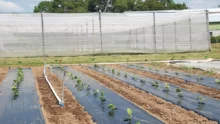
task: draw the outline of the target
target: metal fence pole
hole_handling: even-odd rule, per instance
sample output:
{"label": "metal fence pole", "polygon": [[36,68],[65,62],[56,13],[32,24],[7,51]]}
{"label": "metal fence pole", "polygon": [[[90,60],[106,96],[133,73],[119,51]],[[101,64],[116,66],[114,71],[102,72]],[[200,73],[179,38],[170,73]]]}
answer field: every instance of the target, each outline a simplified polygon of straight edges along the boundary
{"label": "metal fence pole", "polygon": [[206,10],[206,17],[207,31],[207,37],[208,41],[209,51],[211,51],[211,41],[209,27],[209,12],[210,11]]}
{"label": "metal fence pole", "polygon": [[87,41],[87,52],[89,52],[89,47],[90,49],[89,45],[89,41],[88,28],[88,21],[86,24],[86,29]]}
{"label": "metal fence pole", "polygon": [[92,23],[93,27],[92,25],[93,31],[93,51],[95,55],[95,38],[94,25],[94,20],[93,18]]}
{"label": "metal fence pole", "polygon": [[82,40],[83,36],[83,28],[81,24],[81,36],[80,34],[81,38],[80,36],[82,47],[82,52],[84,52],[84,41]]}
{"label": "metal fence pole", "polygon": [[156,54],[157,52],[157,47],[156,44],[157,46],[156,41],[156,24],[155,20],[156,22],[155,17],[155,12],[153,12],[153,27],[154,41],[154,50]]}
{"label": "metal fence pole", "polygon": [[130,36],[128,40],[129,40],[129,47],[132,48],[133,47],[132,42],[131,42],[133,37],[132,36],[132,30],[130,28],[130,35],[129,33]]}
{"label": "metal fence pole", "polygon": [[189,16],[189,28],[190,40],[190,47],[191,53],[193,51],[192,46],[192,35],[191,22],[191,18]]}
{"label": "metal fence pole", "polygon": [[163,37],[163,53],[165,49],[165,43],[164,45],[165,40],[164,31],[164,25],[162,25],[162,29]]}
{"label": "metal fence pole", "polygon": [[101,8],[99,11],[99,23],[100,29],[100,33],[101,47],[101,53],[103,56],[103,49],[102,36],[102,28],[101,15]]}
{"label": "metal fence pole", "polygon": [[144,40],[144,49],[146,49],[146,40],[145,31],[145,27],[143,27],[143,34],[144,38],[143,36]]}
{"label": "metal fence pole", "polygon": [[176,31],[177,33],[176,28],[176,22],[174,22],[174,29],[175,41],[175,52],[177,52],[177,42]]}
{"label": "metal fence pole", "polygon": [[80,49],[79,46],[79,33],[77,28],[77,41],[78,53]]}
{"label": "metal fence pole", "polygon": [[46,74],[46,62],[45,51],[45,47],[44,34],[44,23],[43,14],[41,11],[41,19],[42,33],[42,40],[43,50],[44,64],[44,74]]}
{"label": "metal fence pole", "polygon": [[137,27],[136,29],[136,50],[138,47],[138,39],[137,34],[138,36],[137,31]]}

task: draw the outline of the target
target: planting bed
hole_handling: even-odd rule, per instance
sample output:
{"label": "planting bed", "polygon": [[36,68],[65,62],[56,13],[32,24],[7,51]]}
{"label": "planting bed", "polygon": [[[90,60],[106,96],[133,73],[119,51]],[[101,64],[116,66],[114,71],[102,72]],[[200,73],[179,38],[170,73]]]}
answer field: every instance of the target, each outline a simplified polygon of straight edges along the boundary
{"label": "planting bed", "polygon": [[[127,83],[131,85],[136,86],[135,87],[150,93],[180,106],[186,109],[195,111],[195,112],[208,118],[208,119],[216,121],[220,123],[220,112],[218,109],[220,106],[220,101],[212,98],[195,93],[182,89],[182,93],[183,97],[179,97],[176,92],[177,87],[173,85],[169,85],[167,89],[165,86],[165,83],[159,81],[154,79],[142,77],[138,75],[136,75],[122,71],[118,72],[120,71],[116,70],[115,69],[113,74],[112,69],[108,69],[104,67],[90,67],[92,66],[88,67],[99,72],[107,75]],[[202,101],[200,105],[198,102],[199,102],[198,97],[206,99],[203,105]],[[157,87],[151,85],[155,85],[155,82],[159,82],[158,87]]]}
{"label": "planting bed", "polygon": [[196,92],[213,98],[220,99],[220,90],[214,88],[208,87],[195,83],[189,82],[185,82],[184,80],[177,78],[175,78],[167,76],[160,75],[148,72],[141,70],[136,69],[128,67],[127,67],[124,65],[117,65],[113,64],[115,65],[107,65],[110,67],[114,68],[128,72],[135,73],[133,74],[138,74],[138,75],[152,78],[165,82],[175,85],[184,89],[186,89],[192,92]]}
{"label": "planting bed", "polygon": [[31,69],[22,69],[23,71],[24,77],[22,82],[20,83],[18,95],[20,96],[15,97],[12,92],[12,90],[13,80],[16,79],[17,75],[17,70],[19,69],[10,69],[6,77],[0,86],[0,92],[1,90],[0,97],[0,122],[3,124],[31,124],[29,123],[36,124],[44,124],[44,120],[43,116],[41,112],[40,105],[38,101],[38,96],[35,87],[34,77]]}
{"label": "planting bed", "polygon": [[[6,76],[8,72],[8,68],[0,68],[0,85],[2,81]],[[0,90],[0,92],[1,92],[1,91]]]}
{"label": "planting bed", "polygon": [[[78,102],[75,98],[67,88],[65,88],[64,92],[65,96],[64,103],[65,101],[65,105],[64,107],[60,107],[58,104],[56,99],[52,92],[43,75],[43,67],[36,67],[38,68],[33,68],[33,71],[35,75],[37,87],[38,94],[40,99],[40,102],[42,110],[45,120],[46,124],[93,124],[91,117],[88,113],[83,110],[83,108]],[[51,72],[47,70],[47,74],[48,78],[56,91],[58,92],[58,95],[62,95],[60,94],[60,90],[62,87],[62,82],[54,75],[49,73]]]}
{"label": "planting bed", "polygon": [[[163,122],[147,113],[147,112],[139,108],[133,104],[117,94],[117,93],[113,92],[99,83],[97,81],[86,75],[77,71],[67,67],[65,70],[68,71],[69,76],[65,75],[65,85],[69,88],[72,93],[77,99],[81,105],[85,106],[85,110],[91,115],[92,115],[92,118],[96,123],[101,124],[127,123],[123,121],[128,118],[127,109],[128,108],[130,108],[133,112],[131,122],[132,123],[140,122],[141,124],[150,123],[158,124],[163,123]],[[54,68],[53,71],[60,79],[63,79],[63,72],[57,68]],[[118,108],[115,110],[108,109],[108,104],[112,104]],[[104,99],[107,101],[101,101],[100,97],[101,93],[99,92],[104,92]],[[70,73],[71,75],[72,73],[72,77],[78,77],[77,79],[73,78],[71,79]],[[100,90],[97,93],[96,90]]]}
{"label": "planting bed", "polygon": [[119,94],[133,103],[138,106],[152,114],[154,116],[162,120],[166,123],[176,124],[177,123],[215,123],[217,122],[210,121],[203,117],[191,111],[188,111],[182,108],[164,100],[160,98],[138,89],[121,81],[116,79],[109,76],[104,75],[95,71],[82,66],[72,66],[72,68],[76,69],[76,70],[84,73],[97,80],[97,81],[115,92]]}
{"label": "planting bed", "polygon": [[131,65],[127,65],[127,67],[133,68],[135,69],[142,70],[144,71],[153,73],[166,76],[177,78],[185,80],[187,82],[192,82],[200,84],[208,87],[215,88],[220,90],[220,84],[216,83],[215,78],[210,77],[206,76],[202,76],[194,74],[190,74],[181,72],[172,71],[170,70],[166,72],[165,70],[159,69],[155,69],[151,67],[138,65],[137,64],[133,64]]}

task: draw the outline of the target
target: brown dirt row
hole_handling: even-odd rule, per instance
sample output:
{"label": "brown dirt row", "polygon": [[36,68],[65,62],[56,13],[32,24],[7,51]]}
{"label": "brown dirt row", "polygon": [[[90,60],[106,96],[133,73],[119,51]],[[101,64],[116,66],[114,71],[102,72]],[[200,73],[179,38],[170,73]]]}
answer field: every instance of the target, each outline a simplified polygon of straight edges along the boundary
{"label": "brown dirt row", "polygon": [[153,78],[158,80],[163,81],[167,83],[175,85],[184,89],[186,89],[192,92],[196,92],[202,94],[216,99],[220,99],[220,90],[213,88],[208,87],[194,83],[190,82],[185,82],[184,80],[177,78],[170,77],[168,76],[164,76],[157,74],[152,73],[139,70],[135,69],[128,68],[118,65],[109,65],[110,67],[121,70],[132,73],[137,74],[141,76],[143,76]]}
{"label": "brown dirt row", "polygon": [[0,84],[1,84],[3,80],[6,76],[8,72],[8,68],[2,68],[4,67],[0,68]]}
{"label": "brown dirt row", "polygon": [[188,111],[178,106],[164,100],[151,94],[145,92],[123,82],[118,80],[102,74],[82,66],[72,66],[72,68],[84,73],[98,81],[103,85],[122,96],[123,97],[141,108],[166,123],[173,124],[200,124],[202,123],[207,124],[216,123],[218,122],[211,121],[204,117],[197,114],[192,111]]}
{"label": "brown dirt row", "polygon": [[149,64],[144,64],[142,65],[151,66],[157,68],[163,69],[167,69],[175,71],[186,72],[184,73],[198,74],[208,76],[215,78],[220,78],[220,74],[214,74],[207,71],[202,70],[198,69],[184,69],[180,67],[173,66],[172,64],[166,63],[147,63]]}
{"label": "brown dirt row", "polygon": [[[92,124],[94,123],[91,118],[91,117],[88,113],[83,110],[83,108],[78,102],[72,94],[66,87],[64,91],[65,97],[64,103],[65,101],[65,105],[64,107],[60,107],[58,104],[56,99],[49,87],[43,75],[43,67],[34,67],[33,70],[34,76],[35,74],[36,83],[36,87],[38,94],[41,107],[44,117],[46,124]],[[48,77],[52,84],[56,91],[57,90],[62,86],[62,84],[60,80],[58,80],[58,78],[56,76],[48,74]]]}

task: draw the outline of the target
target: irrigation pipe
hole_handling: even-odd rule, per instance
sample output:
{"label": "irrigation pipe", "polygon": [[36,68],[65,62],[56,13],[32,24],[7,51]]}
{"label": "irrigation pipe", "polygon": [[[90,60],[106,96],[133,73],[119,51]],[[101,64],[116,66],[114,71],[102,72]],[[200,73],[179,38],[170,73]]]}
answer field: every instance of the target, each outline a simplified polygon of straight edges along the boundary
{"label": "irrigation pipe", "polygon": [[61,107],[62,105],[63,107],[64,103],[59,97],[55,91],[53,87],[48,79],[46,75],[46,69],[45,68],[47,67],[44,67],[44,76],[47,82],[50,87],[50,88],[52,91],[58,102]]}

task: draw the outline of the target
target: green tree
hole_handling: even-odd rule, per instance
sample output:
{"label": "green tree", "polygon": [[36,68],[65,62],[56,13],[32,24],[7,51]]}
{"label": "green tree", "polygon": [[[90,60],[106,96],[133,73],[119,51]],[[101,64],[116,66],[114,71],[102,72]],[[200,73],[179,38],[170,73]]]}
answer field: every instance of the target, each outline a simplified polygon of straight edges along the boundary
{"label": "green tree", "polygon": [[112,5],[114,6],[113,9],[114,12],[123,12],[128,10],[128,1],[126,0],[115,0],[114,4]]}
{"label": "green tree", "polygon": [[39,5],[34,7],[34,11],[35,13],[38,12],[51,12],[52,8],[52,2],[50,1],[42,1],[38,4]]}

